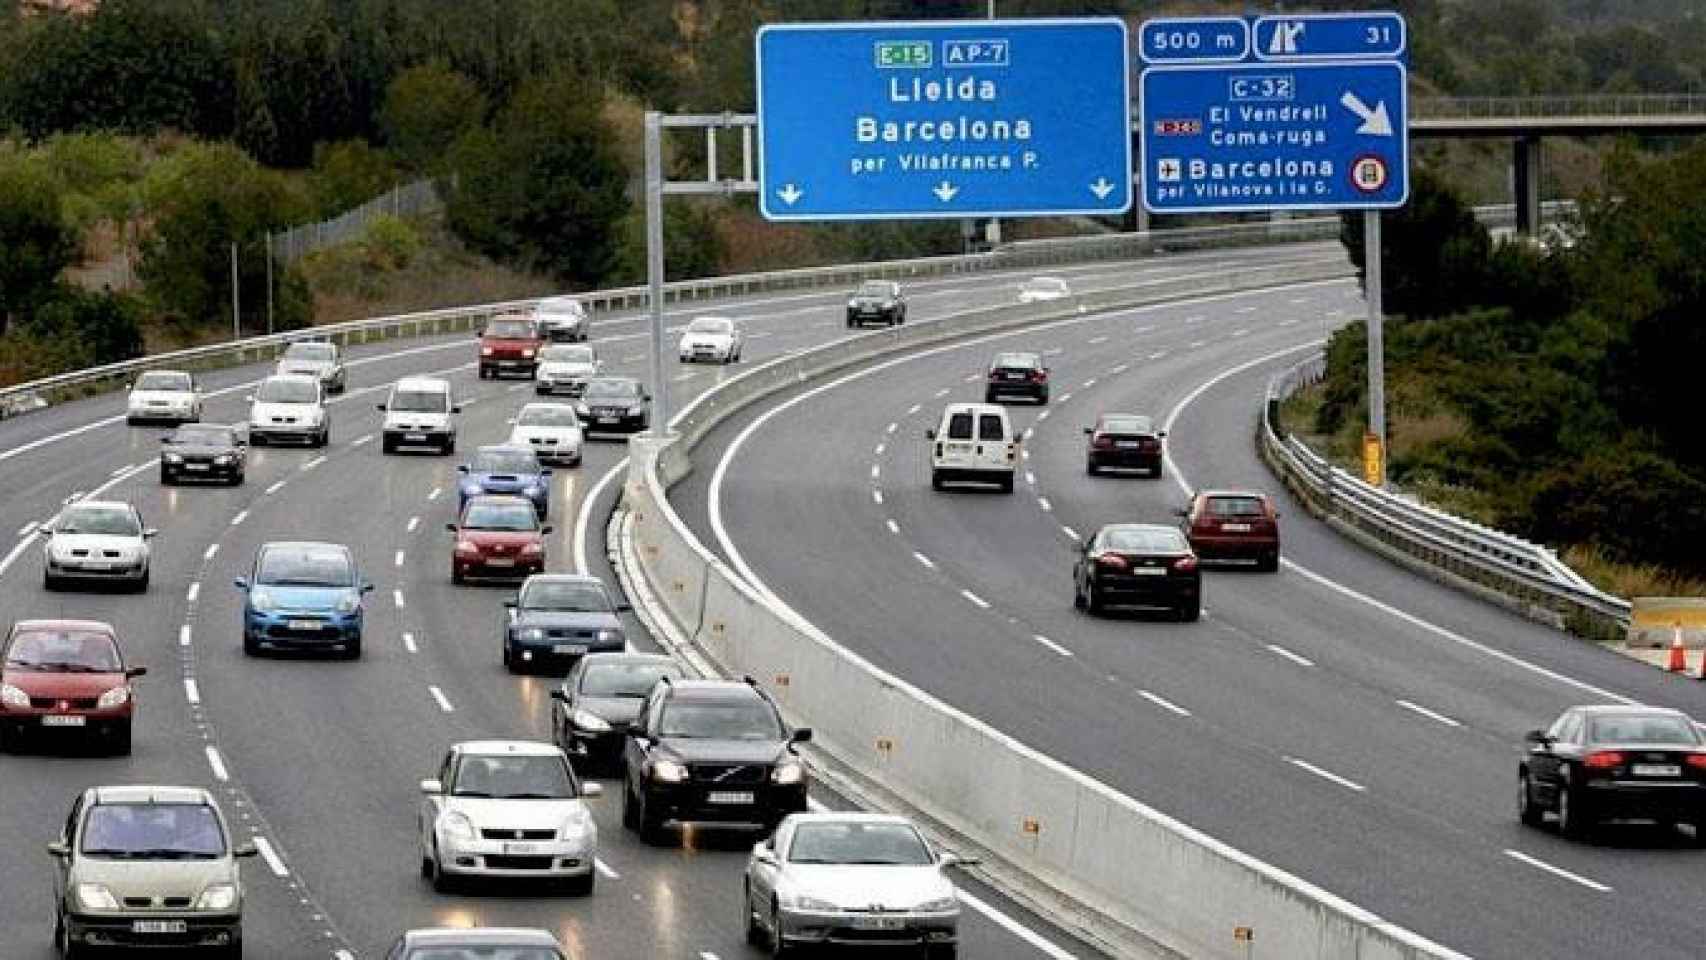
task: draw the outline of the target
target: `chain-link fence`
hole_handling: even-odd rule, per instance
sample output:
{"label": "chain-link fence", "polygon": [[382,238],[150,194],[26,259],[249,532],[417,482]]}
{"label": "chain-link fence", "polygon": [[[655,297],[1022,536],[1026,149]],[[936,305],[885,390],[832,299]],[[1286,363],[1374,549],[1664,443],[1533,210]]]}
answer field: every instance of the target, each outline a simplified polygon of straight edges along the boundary
{"label": "chain-link fence", "polygon": [[383,215],[400,217],[439,212],[444,206],[437,180],[425,179],[395,187],[387,193],[329,220],[297,226],[270,236],[274,258],[285,264],[293,263],[309,253],[322,247],[349,242],[360,237],[372,221]]}

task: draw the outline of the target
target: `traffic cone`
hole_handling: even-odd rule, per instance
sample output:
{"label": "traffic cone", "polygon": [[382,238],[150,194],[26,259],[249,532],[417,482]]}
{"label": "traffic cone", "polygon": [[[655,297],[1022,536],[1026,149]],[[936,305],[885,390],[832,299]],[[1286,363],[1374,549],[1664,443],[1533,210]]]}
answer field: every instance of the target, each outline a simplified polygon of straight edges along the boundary
{"label": "traffic cone", "polygon": [[1686,659],[1681,627],[1679,623],[1673,629],[1673,639],[1670,648],[1667,668],[1668,672],[1687,673]]}

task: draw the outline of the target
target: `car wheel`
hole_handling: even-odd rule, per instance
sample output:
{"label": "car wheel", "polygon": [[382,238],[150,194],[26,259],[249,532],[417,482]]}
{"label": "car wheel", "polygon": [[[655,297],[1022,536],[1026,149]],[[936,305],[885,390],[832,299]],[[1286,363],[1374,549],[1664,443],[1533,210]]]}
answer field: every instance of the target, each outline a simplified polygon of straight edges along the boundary
{"label": "car wheel", "polygon": [[930,945],[926,949],[926,960],[957,960],[957,943],[939,943]]}
{"label": "car wheel", "polygon": [[1183,622],[1197,622],[1200,618],[1201,606],[1200,598],[1188,602],[1180,606],[1177,611],[1179,620]]}
{"label": "car wheel", "polygon": [[52,574],[44,570],[43,581],[44,589],[48,591],[57,591],[60,586],[60,580]]}
{"label": "car wheel", "polygon": [[430,879],[432,887],[437,893],[448,893],[453,892],[455,885],[455,879],[452,875],[444,871],[435,847],[431,859],[431,872]]}
{"label": "car wheel", "polygon": [[1085,609],[1093,615],[1100,615],[1105,609],[1102,599],[1098,593],[1093,580],[1087,580],[1085,587]]}
{"label": "car wheel", "polygon": [[997,395],[992,391],[986,391],[984,402],[988,404],[993,404],[997,402]]}
{"label": "car wheel", "polygon": [[383,454],[391,454],[395,452],[397,447],[393,437],[386,436],[382,438],[381,449]]}
{"label": "car wheel", "polygon": [[632,787],[625,774],[624,779],[624,788],[622,812],[622,822],[624,827],[633,830],[637,830],[639,822],[638,815],[638,805]]}
{"label": "car wheel", "polygon": [[362,653],[362,642],[359,637],[346,643],[343,651],[342,658],[348,660],[360,660]]}
{"label": "car wheel", "polygon": [[1264,572],[1277,572],[1280,566],[1279,551],[1276,549],[1264,555],[1259,565],[1259,569]]}
{"label": "car wheel", "polygon": [[234,931],[232,942],[226,946],[221,955],[228,960],[241,960],[243,953],[243,943],[240,932]]}
{"label": "car wheel", "polygon": [[456,443],[454,437],[452,437],[444,442],[442,451],[444,455],[451,455],[455,453]]}
{"label": "car wheel", "polygon": [[243,649],[246,656],[259,656],[262,651],[260,643],[245,632],[243,643]]}
{"label": "car wheel", "polygon": [[132,722],[127,720],[114,725],[111,745],[113,754],[119,756],[129,756],[132,752]]}
{"label": "car wheel", "polygon": [[1518,784],[1517,810],[1519,822],[1527,826],[1536,827],[1541,825],[1544,819],[1542,810],[1534,802],[1531,791],[1530,776],[1526,770],[1519,771]]}
{"label": "car wheel", "polygon": [[944,487],[944,482],[941,472],[933,470],[931,476],[931,486],[934,491],[941,491]]}
{"label": "car wheel", "polygon": [[1590,821],[1590,814],[1586,807],[1585,798],[1573,786],[1565,785],[1559,789],[1557,801],[1558,829],[1562,836],[1573,839],[1580,839],[1587,834]]}
{"label": "car wheel", "polygon": [[518,672],[514,656],[507,642],[503,647],[502,654],[502,664],[512,673]]}
{"label": "car wheel", "polygon": [[1093,460],[1087,460],[1086,465],[1086,471],[1089,476],[1097,476],[1099,473],[1099,469]]}
{"label": "car wheel", "polygon": [[1081,584],[1075,572],[1073,580],[1073,607],[1077,610],[1083,610],[1086,606],[1086,602]]}
{"label": "car wheel", "polygon": [[584,897],[591,896],[594,892],[596,880],[596,870],[592,870],[582,877],[573,878],[567,883],[568,891],[571,895]]}
{"label": "car wheel", "polygon": [[1002,493],[1011,494],[1014,490],[1015,479],[1012,475],[1008,475],[1001,478],[999,482],[999,487]]}
{"label": "car wheel", "polygon": [[794,955],[794,951],[784,938],[780,920],[779,907],[773,904],[771,909],[770,930],[770,956],[777,958]]}
{"label": "car wheel", "polygon": [[73,941],[70,936],[69,930],[61,914],[56,921],[56,930],[55,941],[58,952],[62,960],[81,960],[89,954],[84,946]]}
{"label": "car wheel", "polygon": [[151,581],[151,567],[147,567],[133,586],[134,592],[141,593],[147,592]]}
{"label": "car wheel", "polygon": [[173,478],[171,474],[164,469],[161,469],[159,475],[160,484],[164,486],[173,484]]}
{"label": "car wheel", "polygon": [[321,448],[325,448],[329,445],[330,435],[329,426],[319,434],[317,446]]}
{"label": "car wheel", "polygon": [[241,486],[245,483],[246,477],[245,472],[239,471],[233,475],[230,481],[230,485],[235,486]]}
{"label": "car wheel", "polygon": [[1038,394],[1037,399],[1037,403],[1040,405],[1048,405],[1050,397],[1049,392],[1045,391]]}
{"label": "car wheel", "polygon": [[460,571],[453,566],[451,574],[451,578],[454,585],[462,585],[466,583],[466,578]]}
{"label": "car wheel", "polygon": [[752,902],[750,880],[743,885],[743,898],[742,902],[743,922],[746,942],[750,945],[757,946],[762,946],[764,942],[764,935]]}
{"label": "car wheel", "polygon": [[641,841],[649,845],[657,845],[663,843],[663,821],[656,816],[643,792],[639,797],[637,814],[638,832]]}

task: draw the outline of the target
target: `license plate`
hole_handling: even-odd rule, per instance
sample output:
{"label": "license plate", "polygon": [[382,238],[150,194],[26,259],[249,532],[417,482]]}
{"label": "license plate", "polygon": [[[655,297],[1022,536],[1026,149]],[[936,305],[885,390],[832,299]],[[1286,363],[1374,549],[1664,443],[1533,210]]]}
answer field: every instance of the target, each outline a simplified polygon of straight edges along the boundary
{"label": "license plate", "polygon": [[188,471],[197,472],[205,472],[210,469],[210,465],[206,464],[195,464],[186,464],[185,467]]}
{"label": "license plate", "polygon": [[106,563],[98,561],[83,561],[80,565],[81,570],[92,572],[104,571],[110,569],[110,565]]}
{"label": "license plate", "polygon": [[513,567],[515,563],[514,559],[508,558],[492,558],[486,561],[488,566],[496,568],[506,568]]}
{"label": "license plate", "polygon": [[1141,441],[1117,441],[1115,445],[1121,449],[1141,449]]}
{"label": "license plate", "polygon": [[425,434],[419,433],[409,433],[404,435],[404,440],[407,442],[424,442],[426,438]]}
{"label": "license plate", "polygon": [[288,629],[298,631],[318,631],[323,625],[320,621],[310,620],[289,620],[287,624]]}
{"label": "license plate", "polygon": [[613,424],[618,423],[620,418],[615,416],[601,416],[597,418],[597,422],[603,424]]}
{"label": "license plate", "polygon": [[755,799],[754,793],[747,791],[712,791],[707,794],[707,802],[713,804],[746,805],[754,803]]}
{"label": "license plate", "polygon": [[1252,528],[1250,524],[1244,523],[1223,523],[1220,529],[1224,532],[1249,532]]}
{"label": "license plate", "polygon": [[1003,375],[1003,379],[1011,381],[1018,381],[1024,379],[1024,375],[1019,373],[1008,373]]}
{"label": "license plate", "polygon": [[905,921],[900,917],[874,916],[853,916],[851,920],[851,926],[856,929],[873,930],[895,930],[902,929]]}
{"label": "license plate", "polygon": [[41,724],[46,727],[82,727],[86,725],[86,717],[79,715],[45,715],[41,717]]}
{"label": "license plate", "polygon": [[1140,576],[1153,576],[1164,575],[1166,572],[1165,568],[1157,567],[1137,567],[1132,570],[1132,574]]}
{"label": "license plate", "polygon": [[132,926],[132,932],[140,934],[179,934],[187,932],[187,921],[179,919],[180,920],[134,920]]}
{"label": "license plate", "polygon": [[560,655],[581,655],[587,653],[588,649],[587,645],[581,644],[555,644],[553,647],[553,653]]}
{"label": "license plate", "polygon": [[516,365],[516,361],[510,360],[499,360],[499,366],[511,367]]}
{"label": "license plate", "polygon": [[528,855],[537,854],[540,850],[540,845],[531,843],[513,843],[507,842],[503,844],[503,852],[507,855]]}
{"label": "license plate", "polygon": [[1656,777],[1679,777],[1681,773],[1680,765],[1662,764],[1633,764],[1632,771],[1635,776]]}

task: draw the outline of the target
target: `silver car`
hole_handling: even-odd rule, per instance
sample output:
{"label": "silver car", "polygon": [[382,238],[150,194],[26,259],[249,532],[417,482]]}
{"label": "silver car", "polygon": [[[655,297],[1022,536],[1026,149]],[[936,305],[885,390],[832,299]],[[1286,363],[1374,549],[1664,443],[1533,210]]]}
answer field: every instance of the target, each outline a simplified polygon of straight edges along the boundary
{"label": "silver car", "polygon": [[131,504],[120,501],[79,501],[66,506],[55,519],[36,531],[47,539],[43,548],[45,589],[55,590],[72,581],[123,583],[138,591],[146,591],[150,580],[151,552],[149,542],[158,531],[146,527],[138,510]]}
{"label": "silver car", "polygon": [[220,956],[241,957],[244,890],[237,859],[257,854],[254,844],[234,844],[226,821],[211,793],[199,787],[127,785],[94,787],[84,791],[74,803],[60,838],[46,846],[55,863],[54,939],[62,959],[76,960],[96,946],[129,946],[168,950],[196,947],[217,949]]}
{"label": "silver car", "polygon": [[156,421],[182,423],[199,421],[202,415],[203,395],[191,373],[173,370],[145,371],[130,385],[126,401],[126,419],[129,424]]}
{"label": "silver car", "polygon": [[540,364],[536,374],[535,390],[538,395],[562,393],[572,397],[582,396],[588,379],[601,375],[604,363],[598,358],[595,348],[589,345],[548,345],[541,349],[539,355]]}
{"label": "silver car", "polygon": [[750,944],[768,944],[775,956],[809,945],[922,946],[937,960],[955,956],[960,909],[955,888],[942,871],[945,866],[977,862],[936,850],[908,820],[892,815],[838,812],[794,814],[784,819],[771,837],[753,847],[745,874],[746,934]]}
{"label": "silver car", "polygon": [[438,927],[410,930],[399,937],[385,955],[386,960],[566,960],[561,945],[550,932],[542,929],[485,927],[467,928]]}
{"label": "silver car", "polygon": [[549,341],[586,342],[590,333],[590,320],[583,304],[573,297],[561,296],[542,299],[533,310],[533,318],[542,336]]}
{"label": "silver car", "polygon": [[327,341],[301,341],[289,345],[277,362],[276,374],[309,376],[318,379],[324,391],[329,394],[342,394],[347,386],[347,372],[337,345]]}

